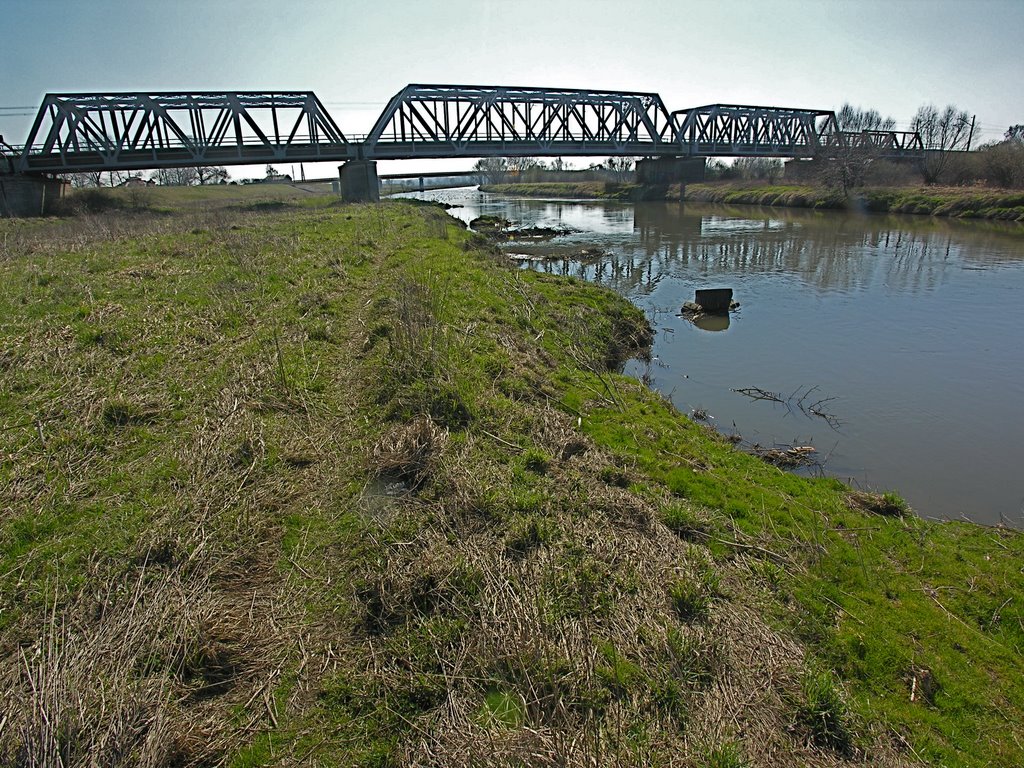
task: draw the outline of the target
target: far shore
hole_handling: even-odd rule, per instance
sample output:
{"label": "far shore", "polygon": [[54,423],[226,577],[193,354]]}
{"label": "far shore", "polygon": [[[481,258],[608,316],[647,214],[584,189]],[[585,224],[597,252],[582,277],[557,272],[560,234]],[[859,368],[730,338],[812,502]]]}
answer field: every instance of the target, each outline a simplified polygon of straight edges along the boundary
{"label": "far shore", "polygon": [[553,182],[480,185],[481,191],[531,197],[635,201],[655,199],[833,210],[849,209],[870,212],[987,219],[1024,222],[1024,191],[1003,190],[980,187],[865,187],[846,195],[822,186],[802,184],[759,184],[755,182],[711,182],[655,188],[636,184],[589,181],[585,182]]}

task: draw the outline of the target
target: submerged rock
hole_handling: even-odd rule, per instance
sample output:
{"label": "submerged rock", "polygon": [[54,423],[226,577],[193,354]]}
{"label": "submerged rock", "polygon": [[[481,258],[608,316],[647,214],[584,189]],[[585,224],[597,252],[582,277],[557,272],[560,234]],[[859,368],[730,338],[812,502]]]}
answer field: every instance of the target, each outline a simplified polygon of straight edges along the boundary
{"label": "submerged rock", "polygon": [[501,217],[489,215],[485,215],[476,218],[470,221],[470,228],[483,234],[491,235],[499,233],[511,226],[511,222]]}

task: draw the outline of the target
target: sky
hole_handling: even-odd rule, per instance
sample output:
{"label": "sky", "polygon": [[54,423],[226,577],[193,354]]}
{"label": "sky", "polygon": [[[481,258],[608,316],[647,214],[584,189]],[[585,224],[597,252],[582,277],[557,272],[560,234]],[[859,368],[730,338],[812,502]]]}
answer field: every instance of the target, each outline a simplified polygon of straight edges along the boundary
{"label": "sky", "polygon": [[[976,116],[978,142],[997,140],[1010,124],[1024,123],[1024,0],[719,0],[715,2],[644,0],[376,0],[0,0],[0,132],[9,144],[23,144],[44,93],[170,90],[314,90],[346,134],[365,134],[388,99],[408,83],[533,86],[659,92],[670,111],[717,102],[836,110],[844,103],[876,109],[905,129],[919,106],[953,104]],[[439,170],[437,162],[391,162],[379,172]],[[473,161],[441,162],[442,169],[467,169]],[[307,175],[333,175],[331,167],[307,170]]]}

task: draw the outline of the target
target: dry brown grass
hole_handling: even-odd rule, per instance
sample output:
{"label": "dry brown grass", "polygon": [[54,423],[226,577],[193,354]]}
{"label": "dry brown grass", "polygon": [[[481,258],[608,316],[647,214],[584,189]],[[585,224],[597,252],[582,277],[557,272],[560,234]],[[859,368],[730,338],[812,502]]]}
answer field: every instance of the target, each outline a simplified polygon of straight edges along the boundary
{"label": "dry brown grass", "polygon": [[[696,765],[712,745],[737,742],[751,765],[831,766],[864,764],[866,753],[844,757],[818,747],[796,726],[793,703],[799,699],[804,649],[766,624],[764,606],[771,600],[757,572],[760,561],[747,551],[716,562],[707,547],[682,540],[660,522],[658,509],[670,500],[644,498],[607,480],[599,470],[616,462],[587,440],[566,414],[538,404],[533,411],[528,440],[553,458],[545,472],[550,494],[529,517],[539,522],[539,539],[518,550],[510,549],[509,536],[516,536],[516,516],[491,516],[480,505],[488,489],[503,484],[501,474],[472,475],[470,456],[480,451],[507,456],[511,446],[477,433],[454,449],[448,442],[421,438],[394,452],[433,469],[422,493],[405,500],[406,522],[392,518],[388,524],[417,534],[387,548],[386,559],[365,576],[358,594],[363,606],[363,636],[352,655],[373,660],[361,673],[389,690],[403,690],[424,675],[433,681],[436,699],[430,711],[410,724],[413,735],[403,751],[400,764],[461,766],[500,764],[568,766],[668,764]],[[667,590],[678,579],[701,584],[710,572],[721,576],[705,616],[683,622],[673,609]],[[872,765],[910,765],[880,736],[870,752]],[[488,694],[510,703],[507,713],[488,712]],[[385,444],[403,446],[407,432],[401,430]],[[433,431],[410,423],[404,430],[421,436]],[[431,503],[432,489],[443,488],[443,498]],[[454,634],[444,628],[454,620],[462,628]]]}
{"label": "dry brown grass", "polygon": [[[218,388],[178,371],[191,398],[175,421],[165,382],[137,374],[123,362],[125,348],[174,329],[176,360],[210,361],[212,349],[230,359],[233,345],[216,323],[217,305],[208,313],[159,318],[139,326],[139,339],[102,331],[84,341],[70,326],[23,322],[0,364],[0,385],[13,387],[23,371],[47,371],[53,390],[40,389],[35,414],[1,435],[11,483],[4,489],[4,522],[20,510],[86,507],[116,543],[77,539],[91,530],[88,519],[55,534],[46,545],[57,554],[49,564],[30,547],[6,576],[15,589],[0,604],[9,619],[0,640],[0,764],[24,766],[212,765],[232,754],[280,716],[271,695],[289,655],[294,663],[300,585],[278,572],[280,527],[274,513],[294,495],[299,479],[267,471],[267,408],[291,396],[282,390],[273,353],[240,362]],[[259,278],[264,250],[295,246],[240,229],[255,220],[253,215],[197,212],[180,216],[83,216],[70,220],[11,224],[0,257],[34,262],[41,276],[76,253],[93,260],[141,241],[153,245],[153,259],[112,275],[121,284],[163,288],[190,269],[201,269],[207,249],[223,246]],[[175,469],[169,482],[159,473],[153,481],[156,494],[139,536],[121,548],[115,520],[138,503],[112,478],[153,473],[150,455],[131,450],[140,438],[135,429],[146,429],[155,451]],[[93,295],[89,273],[59,275],[59,289],[83,296],[88,324],[107,330],[130,313],[123,305]],[[291,424],[274,432],[275,446],[287,456],[312,455],[310,422],[287,417]],[[221,245],[187,238],[193,231],[214,232]],[[321,429],[316,436],[321,446],[333,437]]]}

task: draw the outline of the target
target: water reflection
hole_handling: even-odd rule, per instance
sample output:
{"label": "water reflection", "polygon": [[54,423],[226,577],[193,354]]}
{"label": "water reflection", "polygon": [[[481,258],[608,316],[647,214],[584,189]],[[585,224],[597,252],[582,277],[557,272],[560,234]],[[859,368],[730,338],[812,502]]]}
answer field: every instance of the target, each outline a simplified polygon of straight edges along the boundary
{"label": "water reflection", "polygon": [[[637,205],[634,226],[643,254],[631,254],[642,274],[652,269],[658,274],[678,275],[695,271],[701,275],[724,272],[778,272],[794,275],[817,290],[850,292],[883,283],[897,289],[913,291],[932,290],[942,282],[950,258],[961,256],[951,237],[943,233],[916,233],[864,225],[863,219],[836,225],[835,216],[779,219],[776,214],[757,211],[739,218],[710,213],[700,207],[676,205],[673,211],[662,205]],[[945,258],[934,258],[937,251]]]}
{"label": "water reflection", "polygon": [[[450,211],[467,222],[482,214],[499,215],[527,226],[572,227],[576,232],[546,243],[514,243],[509,248],[544,261],[527,263],[527,268],[572,275],[612,287],[644,308],[658,332],[652,366],[629,369],[668,396],[683,412],[706,411],[717,425],[767,447],[775,443],[818,446],[829,472],[863,487],[899,490],[923,515],[1024,523],[1024,377],[1024,360],[1019,340],[1024,334],[1024,227],[907,217],[668,203],[622,204],[512,200],[465,190],[447,193],[447,201],[464,206]],[[734,390],[751,386],[783,394],[815,386],[844,426],[838,432],[820,421],[738,396]],[[738,313],[694,324],[678,316],[683,302],[707,287],[730,287],[743,308]],[[610,255],[597,261],[578,259],[581,249],[596,246]]]}
{"label": "water reflection", "polygon": [[730,325],[730,319],[728,314],[703,314],[691,320],[692,324],[698,328],[705,331],[716,332],[724,331],[728,329]]}

